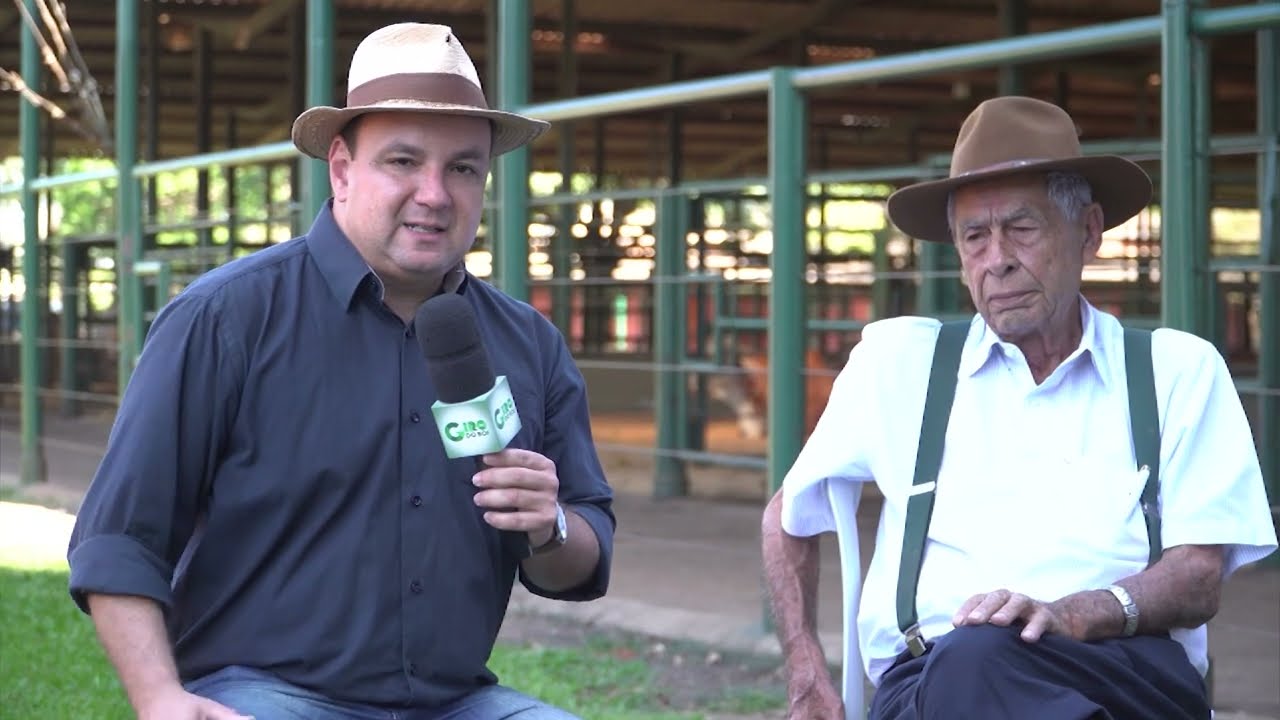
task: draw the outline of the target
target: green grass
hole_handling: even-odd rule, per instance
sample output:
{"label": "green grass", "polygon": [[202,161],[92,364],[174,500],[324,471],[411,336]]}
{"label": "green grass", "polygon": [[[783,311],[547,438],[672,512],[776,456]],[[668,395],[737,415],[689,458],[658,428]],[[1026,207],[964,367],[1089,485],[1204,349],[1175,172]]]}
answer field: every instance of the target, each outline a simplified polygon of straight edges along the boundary
{"label": "green grass", "polygon": [[643,661],[636,659],[620,659],[614,656],[611,644],[588,643],[584,646],[571,648],[534,648],[497,645],[491,658],[490,668],[509,686],[591,720],[698,720],[702,716],[667,712],[656,706],[650,686],[650,670]]}
{"label": "green grass", "polygon": [[16,567],[0,556],[0,718],[48,718],[52,719],[93,718],[104,720],[129,720],[132,716],[116,678],[93,634],[91,624],[72,604],[66,592],[67,575],[65,570],[34,567],[29,563]]}
{"label": "green grass", "polygon": [[[95,638],[90,621],[77,610],[66,595],[67,570],[60,555],[0,548],[0,719],[81,720],[128,720],[132,717],[119,684]],[[491,667],[507,684],[591,720],[696,720],[702,716],[664,712],[649,695],[649,668],[642,660],[615,658],[606,644],[590,643],[581,648],[539,648],[500,646],[495,649]]]}

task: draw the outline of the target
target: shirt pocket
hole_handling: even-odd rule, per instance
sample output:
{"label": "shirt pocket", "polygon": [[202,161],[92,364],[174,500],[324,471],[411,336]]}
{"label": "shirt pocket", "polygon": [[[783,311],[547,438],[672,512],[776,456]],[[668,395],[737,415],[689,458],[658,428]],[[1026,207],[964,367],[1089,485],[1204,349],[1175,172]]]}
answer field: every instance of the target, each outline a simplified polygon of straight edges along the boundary
{"label": "shirt pocket", "polygon": [[1148,549],[1146,531],[1139,502],[1146,475],[1134,468],[1131,461],[1064,457],[1020,457],[987,461],[978,472],[945,474],[940,481],[930,538],[964,559],[985,588],[1010,587],[1043,599],[1053,599],[1083,583],[1100,568],[1145,562]]}

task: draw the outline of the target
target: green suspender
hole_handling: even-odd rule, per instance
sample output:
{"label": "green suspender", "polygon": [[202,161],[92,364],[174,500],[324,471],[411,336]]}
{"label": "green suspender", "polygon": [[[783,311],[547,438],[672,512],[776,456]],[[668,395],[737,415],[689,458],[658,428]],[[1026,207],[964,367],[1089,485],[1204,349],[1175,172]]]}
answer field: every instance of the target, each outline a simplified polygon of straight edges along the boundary
{"label": "green suspender", "polygon": [[1136,463],[1139,469],[1148,471],[1140,502],[1148,534],[1149,546],[1149,565],[1158,561],[1162,554],[1161,519],[1159,501],[1160,431],[1154,382],[1150,331],[1126,327],[1124,335],[1130,423]]}
{"label": "green suspender", "polygon": [[[926,653],[927,647],[918,624],[916,596],[925,543],[932,512],[946,431],[953,402],[961,353],[969,326],[969,321],[943,323],[937,340],[926,395],[912,488],[907,507],[902,554],[897,587],[897,616],[900,629],[906,637],[909,651],[916,657]],[[1162,553],[1158,491],[1160,436],[1151,357],[1151,332],[1142,330],[1125,329],[1126,380],[1129,390],[1129,413],[1137,466],[1149,472],[1140,498],[1149,540],[1149,564],[1154,564]]]}
{"label": "green suspender", "polygon": [[908,648],[915,658],[925,653],[926,646],[918,625],[916,595],[926,538],[934,502],[937,477],[941,462],[946,431],[954,398],[960,360],[970,321],[944,322],[937,338],[927,389],[911,494],[908,500],[904,537],[897,589],[897,614],[900,630],[906,635]]}

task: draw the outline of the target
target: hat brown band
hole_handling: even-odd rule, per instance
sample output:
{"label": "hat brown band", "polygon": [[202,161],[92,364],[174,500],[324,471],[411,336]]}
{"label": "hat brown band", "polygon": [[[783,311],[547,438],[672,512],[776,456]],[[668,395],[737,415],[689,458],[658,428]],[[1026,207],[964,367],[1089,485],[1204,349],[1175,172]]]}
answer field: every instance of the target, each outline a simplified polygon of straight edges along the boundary
{"label": "hat brown band", "polygon": [[427,102],[470,106],[487,109],[487,103],[480,88],[465,78],[453,73],[399,73],[375,78],[348,91],[346,106],[353,107],[375,105],[386,101],[411,99]]}

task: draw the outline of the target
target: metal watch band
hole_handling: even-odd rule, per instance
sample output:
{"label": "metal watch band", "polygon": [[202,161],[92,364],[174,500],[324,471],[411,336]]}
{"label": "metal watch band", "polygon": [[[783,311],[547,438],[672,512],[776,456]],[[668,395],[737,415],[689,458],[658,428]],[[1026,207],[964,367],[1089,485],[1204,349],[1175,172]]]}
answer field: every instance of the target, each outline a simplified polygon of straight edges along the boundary
{"label": "metal watch band", "polygon": [[556,519],[552,534],[548,541],[537,547],[531,549],[531,554],[536,555],[545,553],[562,547],[567,541],[567,519],[562,506],[557,502],[556,509]]}
{"label": "metal watch band", "polygon": [[1121,586],[1113,584],[1106,587],[1105,590],[1112,594],[1121,604],[1125,618],[1122,633],[1123,637],[1129,637],[1134,635],[1137,629],[1139,617],[1139,611],[1130,594]]}

